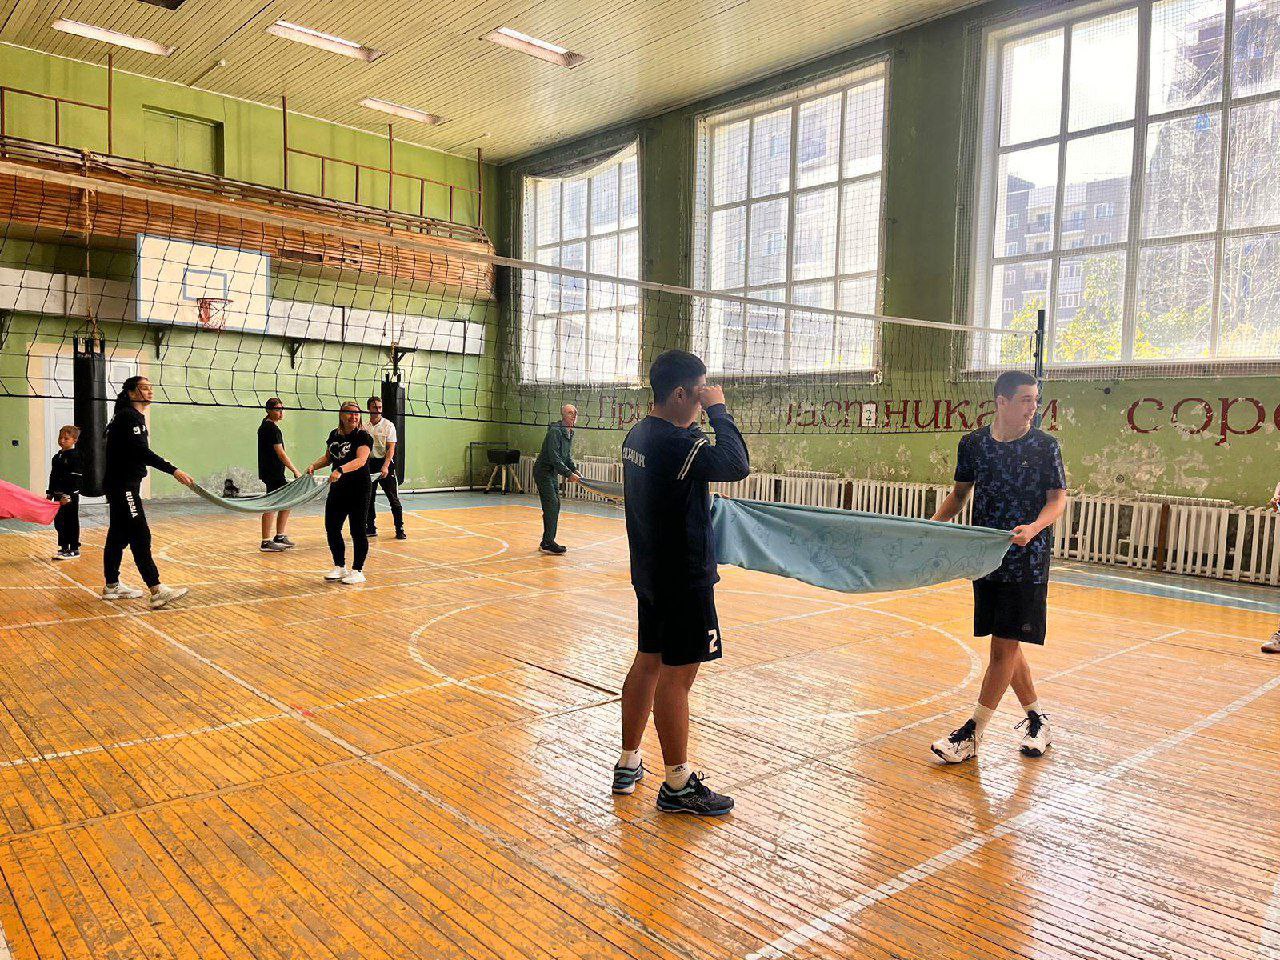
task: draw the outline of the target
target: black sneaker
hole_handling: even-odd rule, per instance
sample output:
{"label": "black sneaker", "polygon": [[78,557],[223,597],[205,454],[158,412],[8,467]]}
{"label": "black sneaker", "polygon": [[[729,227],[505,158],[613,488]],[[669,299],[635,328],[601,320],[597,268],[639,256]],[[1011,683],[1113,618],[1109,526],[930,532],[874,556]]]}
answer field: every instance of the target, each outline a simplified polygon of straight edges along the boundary
{"label": "black sneaker", "polygon": [[369,530],[365,532],[368,539],[377,538],[378,534],[377,530]]}
{"label": "black sneaker", "polygon": [[636,786],[644,777],[646,772],[642,761],[637,767],[633,768],[615,766],[613,770],[613,778],[612,793],[616,795],[628,795],[634,792]]}
{"label": "black sneaker", "polygon": [[567,548],[554,542],[548,543],[545,542],[540,544],[539,549],[543,552],[555,555],[561,555],[567,553]]}
{"label": "black sneaker", "polygon": [[408,538],[406,532],[402,529],[396,531],[395,539],[400,540],[407,540]]}
{"label": "black sneaker", "polygon": [[705,786],[698,774],[692,774],[685,787],[679,790],[673,790],[664,782],[660,788],[656,804],[659,810],[670,813],[685,813],[697,816],[720,816],[728,813],[734,808],[734,800],[730,797],[715,793]]}

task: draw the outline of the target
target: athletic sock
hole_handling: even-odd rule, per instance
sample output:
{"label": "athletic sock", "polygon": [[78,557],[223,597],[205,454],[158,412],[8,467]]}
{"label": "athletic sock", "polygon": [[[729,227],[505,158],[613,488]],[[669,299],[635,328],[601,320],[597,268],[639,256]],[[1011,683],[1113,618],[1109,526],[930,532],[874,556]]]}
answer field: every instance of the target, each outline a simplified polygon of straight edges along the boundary
{"label": "athletic sock", "polygon": [[665,781],[668,788],[677,791],[683,789],[687,784],[692,773],[691,765],[687,761],[681,764],[665,766]]}
{"label": "athletic sock", "polygon": [[984,734],[986,728],[994,716],[996,711],[979,703],[976,707],[973,715],[976,737],[981,738]]}
{"label": "athletic sock", "polygon": [[1030,704],[1028,704],[1023,707],[1024,711],[1028,714],[1034,713],[1044,715],[1038,699]]}
{"label": "athletic sock", "polygon": [[620,758],[615,766],[627,769],[634,769],[640,766],[642,759],[642,755],[641,750],[629,750],[623,749],[620,754]]}

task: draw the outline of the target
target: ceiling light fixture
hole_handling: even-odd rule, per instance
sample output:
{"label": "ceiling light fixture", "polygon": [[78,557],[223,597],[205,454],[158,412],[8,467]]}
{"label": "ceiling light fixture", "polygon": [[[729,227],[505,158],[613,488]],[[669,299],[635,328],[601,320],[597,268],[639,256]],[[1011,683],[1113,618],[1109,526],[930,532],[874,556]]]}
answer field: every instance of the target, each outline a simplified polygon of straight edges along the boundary
{"label": "ceiling light fixture", "polygon": [[438,125],[443,122],[443,118],[434,114],[378,98],[367,97],[359,101],[360,106],[429,125]]}
{"label": "ceiling light fixture", "polygon": [[179,9],[186,0],[141,0],[141,2],[160,7],[171,11]]}
{"label": "ceiling light fixture", "polygon": [[485,35],[483,39],[524,53],[533,57],[571,69],[585,61],[586,57],[562,47],[519,32],[507,27],[500,27]]}
{"label": "ceiling light fixture", "polygon": [[279,20],[266,28],[267,33],[286,39],[366,62],[372,62],[384,55],[384,52],[337,36],[285,21]]}
{"label": "ceiling light fixture", "polygon": [[173,53],[175,48],[152,41],[92,25],[65,19],[59,19],[51,24],[52,28],[57,31],[91,40],[95,40],[147,53],[166,57]]}
{"label": "ceiling light fixture", "polygon": [[228,62],[224,57],[212,63],[207,67],[193,79],[188,82],[188,86],[195,86],[215,71],[228,66]]}

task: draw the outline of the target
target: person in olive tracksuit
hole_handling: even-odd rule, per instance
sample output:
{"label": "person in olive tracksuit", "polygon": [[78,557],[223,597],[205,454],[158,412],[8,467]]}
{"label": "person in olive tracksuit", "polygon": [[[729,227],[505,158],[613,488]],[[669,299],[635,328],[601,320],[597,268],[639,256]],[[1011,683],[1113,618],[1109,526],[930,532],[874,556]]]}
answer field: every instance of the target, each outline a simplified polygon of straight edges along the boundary
{"label": "person in olive tracksuit", "polygon": [[578,482],[578,469],[571,456],[572,435],[578,414],[577,410],[572,404],[565,404],[561,411],[561,420],[549,426],[539,455],[534,464],[533,473],[540,497],[543,515],[543,535],[539,550],[557,555],[566,553],[566,548],[556,542],[560,504],[558,481],[560,476],[564,476],[571,482]]}

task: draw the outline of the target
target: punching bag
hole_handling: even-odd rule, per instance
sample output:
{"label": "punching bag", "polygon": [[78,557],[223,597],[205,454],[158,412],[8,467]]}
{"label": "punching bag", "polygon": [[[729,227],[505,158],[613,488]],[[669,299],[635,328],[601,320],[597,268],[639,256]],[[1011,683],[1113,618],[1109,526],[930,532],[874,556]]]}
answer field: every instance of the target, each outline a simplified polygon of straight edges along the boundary
{"label": "punching bag", "polygon": [[81,495],[88,497],[101,496],[105,459],[105,430],[108,422],[105,341],[88,338],[76,338],[73,357],[73,412],[75,424],[81,431],[77,447],[81,455],[83,475]]}
{"label": "punching bag", "polygon": [[383,416],[392,422],[399,438],[396,449],[393,468],[398,483],[403,483],[405,475],[405,456],[407,436],[405,417],[405,389],[399,380],[387,378],[382,381],[381,388],[381,396],[383,407]]}

